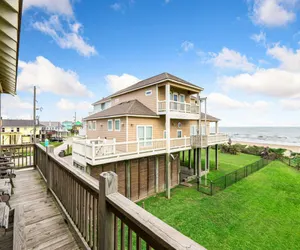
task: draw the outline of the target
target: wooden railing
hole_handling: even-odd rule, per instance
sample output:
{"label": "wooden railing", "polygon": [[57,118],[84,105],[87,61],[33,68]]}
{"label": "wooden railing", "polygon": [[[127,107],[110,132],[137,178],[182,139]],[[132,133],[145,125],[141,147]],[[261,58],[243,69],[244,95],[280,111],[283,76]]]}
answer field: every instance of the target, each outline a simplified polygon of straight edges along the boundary
{"label": "wooden railing", "polygon": [[[171,100],[169,104],[170,113],[171,112],[179,112],[184,113],[199,114],[199,105],[183,102],[175,101]],[[163,101],[158,101],[158,112],[166,112],[166,102],[165,100]]]}
{"label": "wooden railing", "polygon": [[34,166],[34,144],[21,144],[17,145],[1,145],[1,149],[0,156],[5,156],[10,158],[10,161],[14,162],[16,168],[30,167]]}
{"label": "wooden railing", "polygon": [[105,172],[101,174],[99,182],[90,176],[73,167],[66,165],[53,155],[48,147],[46,151],[42,145],[36,145],[37,164],[36,166],[46,181],[48,190],[52,193],[66,217],[69,223],[77,234],[77,239],[81,241],[82,245],[87,248],[105,250],[122,249],[205,249],[180,233],[123,196],[118,192],[117,175],[112,172]]}

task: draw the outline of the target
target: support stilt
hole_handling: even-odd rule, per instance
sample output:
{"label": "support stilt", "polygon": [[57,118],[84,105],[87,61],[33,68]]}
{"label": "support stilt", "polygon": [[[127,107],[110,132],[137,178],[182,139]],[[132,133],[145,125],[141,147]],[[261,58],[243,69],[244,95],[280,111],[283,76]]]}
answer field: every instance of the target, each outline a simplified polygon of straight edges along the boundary
{"label": "support stilt", "polygon": [[215,147],[215,169],[218,170],[219,166],[219,161],[218,156],[219,158],[218,151],[218,144],[216,144]]}
{"label": "support stilt", "polygon": [[171,162],[170,155],[168,152],[166,155],[166,198],[170,199],[170,195],[171,179]]}

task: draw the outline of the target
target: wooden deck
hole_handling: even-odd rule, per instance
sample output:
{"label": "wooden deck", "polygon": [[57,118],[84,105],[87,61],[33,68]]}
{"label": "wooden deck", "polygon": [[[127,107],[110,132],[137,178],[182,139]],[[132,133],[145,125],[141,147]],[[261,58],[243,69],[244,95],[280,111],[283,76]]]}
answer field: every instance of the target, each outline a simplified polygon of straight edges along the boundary
{"label": "wooden deck", "polygon": [[[72,249],[80,249],[72,235],[67,225],[54,200],[50,194],[47,194],[45,183],[39,174],[37,170],[25,170],[17,172],[17,176],[14,180],[15,188],[10,202],[12,209],[18,205],[24,205],[25,221],[26,245],[27,249],[65,249],[63,250]],[[7,245],[5,249],[8,249],[9,243],[8,236],[12,237],[12,233],[10,230],[7,234],[5,241]],[[1,235],[0,238],[0,249],[4,249],[1,243]]]}

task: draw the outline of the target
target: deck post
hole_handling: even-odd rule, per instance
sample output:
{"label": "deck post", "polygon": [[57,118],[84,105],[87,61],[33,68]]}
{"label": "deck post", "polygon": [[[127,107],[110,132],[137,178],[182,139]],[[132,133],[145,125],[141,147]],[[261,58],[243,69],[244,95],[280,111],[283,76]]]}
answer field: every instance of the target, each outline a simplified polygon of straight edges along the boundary
{"label": "deck post", "polygon": [[202,166],[201,150],[201,148],[199,148],[197,149],[198,153],[198,170],[197,174],[198,173],[197,175],[199,184],[201,184]]}
{"label": "deck post", "polygon": [[118,177],[116,173],[111,171],[109,172],[104,172],[100,174],[99,184],[99,188],[98,217],[98,240],[99,250],[114,250],[114,215],[109,209],[108,205],[106,201],[106,196],[113,193],[116,193],[118,189]]}
{"label": "deck post", "polygon": [[198,158],[197,149],[194,149],[194,175],[197,175],[198,174],[197,170],[198,166],[197,168],[198,164],[198,159],[197,161]]}
{"label": "deck post", "polygon": [[155,156],[155,192],[158,193],[159,191],[159,157],[157,156]]}
{"label": "deck post", "polygon": [[188,153],[188,166],[190,170],[192,166],[191,165],[191,161],[192,163],[191,158],[191,150],[189,150]]}
{"label": "deck post", "polygon": [[218,156],[219,158],[218,151],[218,144],[216,144],[215,147],[215,169],[218,170],[219,161]]}
{"label": "deck post", "polygon": [[54,150],[54,147],[52,146],[47,146],[46,149],[46,161],[45,165],[46,169],[46,175],[45,177],[47,181],[47,191],[51,191],[49,190],[52,189],[52,181],[53,169],[52,164],[50,164],[49,158],[49,154],[53,154]]}
{"label": "deck post", "polygon": [[166,166],[166,196],[169,200],[171,196],[171,194],[170,196],[171,180],[171,166],[170,153],[167,153],[166,156],[166,164],[165,162]]}
{"label": "deck post", "polygon": [[210,157],[210,153],[209,155],[210,151],[209,152],[210,148],[208,145],[206,148],[206,153],[205,168],[205,186],[207,183],[207,174],[209,171]]}
{"label": "deck post", "polygon": [[131,162],[130,160],[126,160],[125,163],[126,179],[126,196],[129,200],[130,199],[131,189],[130,190],[131,184],[130,186],[131,178],[130,180],[131,176]]}
{"label": "deck post", "polygon": [[183,149],[182,154],[182,156],[183,160],[182,161],[184,167],[185,165],[185,151]]}

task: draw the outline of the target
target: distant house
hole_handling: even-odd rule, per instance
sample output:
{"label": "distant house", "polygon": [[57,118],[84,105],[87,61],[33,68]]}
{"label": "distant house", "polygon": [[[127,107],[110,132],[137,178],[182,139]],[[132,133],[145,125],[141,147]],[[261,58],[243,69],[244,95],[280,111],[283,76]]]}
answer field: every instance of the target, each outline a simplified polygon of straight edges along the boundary
{"label": "distant house", "polygon": [[60,138],[68,136],[69,131],[63,127],[63,126],[61,122],[53,121],[41,121],[42,128],[41,129],[41,139],[44,141],[47,137],[47,139],[51,139],[53,137],[58,137]]}
{"label": "distant house", "polygon": [[73,128],[72,128],[74,133],[77,134],[79,133],[79,131],[82,127],[82,122],[78,121],[73,124]]}
{"label": "distant house", "polygon": [[[1,137],[0,139],[1,145],[18,144],[32,143],[33,141],[34,120],[8,119],[4,119],[3,121],[2,119],[1,133]],[[39,124],[37,124],[36,129],[36,137],[38,140],[40,133],[40,131],[42,126]]]}
{"label": "distant house", "polygon": [[69,131],[71,131],[73,127],[73,122],[71,121],[64,121],[63,120],[62,125],[64,128],[65,129]]}

